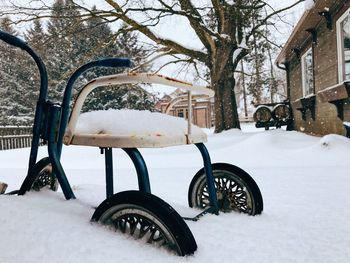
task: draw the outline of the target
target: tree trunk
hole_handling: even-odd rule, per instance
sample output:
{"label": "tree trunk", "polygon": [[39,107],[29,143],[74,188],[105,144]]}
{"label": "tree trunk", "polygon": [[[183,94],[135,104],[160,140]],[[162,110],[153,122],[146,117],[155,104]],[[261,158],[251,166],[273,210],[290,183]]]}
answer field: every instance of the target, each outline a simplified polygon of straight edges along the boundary
{"label": "tree trunk", "polygon": [[269,61],[270,67],[270,79],[269,83],[270,87],[270,97],[271,103],[274,103],[274,94],[276,93],[275,80],[273,64],[273,61],[271,52],[271,48],[269,45],[267,48]]}
{"label": "tree trunk", "polygon": [[238,116],[236,99],[234,90],[235,86],[234,67],[232,63],[228,62],[225,67],[220,76],[211,76],[212,83],[215,93],[215,133],[234,128],[239,128],[240,130],[240,125]]}
{"label": "tree trunk", "polygon": [[240,61],[241,66],[242,76],[242,86],[243,94],[244,108],[245,118],[248,118],[247,102],[247,98],[245,81],[245,72],[243,64],[243,60]]}
{"label": "tree trunk", "polygon": [[[261,102],[261,88],[262,90],[261,83],[262,85],[261,76],[261,71],[260,73],[261,63],[259,57],[259,53],[257,45],[257,38],[256,34],[253,34],[253,41],[252,46],[253,44],[255,54],[254,57],[255,79],[254,88],[253,86],[254,91],[253,93],[256,101],[255,102],[255,103],[260,104]],[[254,26],[254,21],[253,24]]]}

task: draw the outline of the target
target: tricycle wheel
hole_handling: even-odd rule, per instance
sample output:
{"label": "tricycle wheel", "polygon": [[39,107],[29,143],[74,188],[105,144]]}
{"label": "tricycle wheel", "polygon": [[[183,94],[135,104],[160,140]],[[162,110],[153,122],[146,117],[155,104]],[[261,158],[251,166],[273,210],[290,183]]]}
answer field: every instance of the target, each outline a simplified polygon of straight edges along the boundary
{"label": "tricycle wheel", "polygon": [[23,183],[18,193],[18,194],[22,195],[26,192],[31,190],[40,191],[42,188],[47,187],[52,190],[56,191],[58,187],[58,182],[56,176],[53,174],[52,167],[50,160],[48,157],[42,159],[33,166],[28,173],[28,174]]}
{"label": "tricycle wheel", "polygon": [[[256,215],[261,213],[263,209],[263,201],[261,193],[256,183],[250,175],[240,168],[230,164],[224,163],[217,163],[212,164],[213,174],[215,182],[219,210],[223,212],[229,212],[233,211],[245,213],[251,215]],[[192,180],[189,188],[188,197],[189,206],[204,209],[210,205],[208,188],[204,168],[198,171]]]}
{"label": "tricycle wheel", "polygon": [[179,214],[168,204],[161,199],[151,194],[138,191],[125,191],[113,195],[100,204],[92,216],[92,220],[111,227],[113,229],[129,235],[135,238],[159,247],[163,247],[181,256],[192,254],[197,250],[197,244],[189,228]]}

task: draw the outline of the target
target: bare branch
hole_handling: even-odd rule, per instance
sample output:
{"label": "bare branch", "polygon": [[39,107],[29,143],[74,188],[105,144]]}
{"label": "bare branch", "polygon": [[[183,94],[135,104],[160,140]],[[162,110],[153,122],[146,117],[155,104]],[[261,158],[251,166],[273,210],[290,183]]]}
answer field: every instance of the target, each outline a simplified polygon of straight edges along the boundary
{"label": "bare branch", "polygon": [[264,39],[265,39],[265,41],[278,48],[282,48],[282,46],[277,44],[278,43],[273,42],[270,38],[258,31],[259,32],[255,32]]}
{"label": "bare branch", "polygon": [[190,59],[178,59],[170,61],[164,64],[155,71],[154,73],[157,73],[164,68],[172,64],[183,63],[191,63],[192,61],[192,59],[188,58]]}
{"label": "bare branch", "polygon": [[223,5],[222,1],[218,0],[211,0],[216,16],[218,20],[218,32],[222,32],[223,30],[223,25],[225,20],[224,16]]}
{"label": "bare branch", "polygon": [[[159,53],[159,54],[155,56],[141,64],[131,69],[130,72],[134,72],[143,67],[150,64],[156,60],[160,58],[168,55],[172,53],[173,52],[172,50],[168,50],[163,53]],[[160,51],[156,51],[157,53]],[[151,54],[152,55],[155,53]],[[148,57],[150,57],[149,55]]]}
{"label": "bare branch", "polygon": [[172,49],[180,54],[184,54],[191,57],[194,57],[201,61],[207,61],[207,54],[201,51],[190,49],[176,42],[169,39],[162,38],[158,36],[146,26],[127,16],[122,9],[120,5],[113,0],[105,0],[105,2],[115,9],[114,15],[123,21],[142,33],[152,40],[158,44],[165,46],[171,47]]}
{"label": "bare branch", "polygon": [[190,0],[179,0],[182,10],[184,10],[186,14],[186,16],[190,23],[192,27],[195,31],[197,35],[207,49],[209,53],[215,53],[216,47],[214,42],[212,36],[219,37],[220,37],[220,35],[213,32],[208,29],[205,25],[204,21],[203,21],[201,16],[197,9],[193,6]]}
{"label": "bare branch", "polygon": [[293,4],[281,9],[274,11],[266,16],[266,17],[259,22],[256,26],[252,28],[250,32],[247,36],[248,38],[260,27],[266,24],[267,21],[272,17],[285,11],[290,9],[299,4],[305,1],[306,0],[299,0]]}

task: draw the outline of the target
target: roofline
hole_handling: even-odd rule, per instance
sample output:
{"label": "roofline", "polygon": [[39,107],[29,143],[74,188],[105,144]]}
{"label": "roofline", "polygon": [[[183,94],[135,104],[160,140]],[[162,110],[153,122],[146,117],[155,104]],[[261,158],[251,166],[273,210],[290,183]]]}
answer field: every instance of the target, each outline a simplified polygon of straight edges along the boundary
{"label": "roofline", "polygon": [[342,2],[346,2],[346,0],[316,0],[314,6],[304,12],[304,13],[297,23],[287,41],[283,47],[277,58],[275,62],[280,64],[284,64],[285,62],[290,60],[290,58],[294,55],[292,49],[295,48],[302,48],[306,41],[307,41],[311,38],[310,33],[306,32],[307,29],[316,28],[323,22],[326,22],[322,19],[325,19],[318,13],[324,11],[328,11],[332,12],[334,8],[341,4]]}

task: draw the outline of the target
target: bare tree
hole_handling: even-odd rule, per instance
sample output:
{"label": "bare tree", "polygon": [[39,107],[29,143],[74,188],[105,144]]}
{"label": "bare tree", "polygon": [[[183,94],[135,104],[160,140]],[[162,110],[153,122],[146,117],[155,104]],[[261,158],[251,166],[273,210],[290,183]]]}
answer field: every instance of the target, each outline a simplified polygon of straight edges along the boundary
{"label": "bare tree", "polygon": [[[255,0],[200,0],[196,1],[186,0],[104,0],[105,8],[98,8],[93,10],[80,2],[74,0],[74,4],[82,8],[81,17],[98,16],[108,23],[112,21],[121,20],[129,26],[122,30],[139,31],[155,43],[158,52],[174,56],[173,64],[179,61],[185,61],[194,65],[203,64],[207,67],[211,86],[215,93],[215,122],[216,132],[234,128],[240,128],[234,89],[235,85],[234,73],[240,61],[249,51],[248,43],[258,29],[264,26],[272,18],[306,0],[297,0],[292,4],[276,10],[267,1]],[[200,49],[190,48],[183,44],[160,35],[156,31],[156,26],[164,21],[168,16],[178,16],[187,20],[190,26],[204,47]],[[50,8],[43,0],[33,0],[29,2],[34,7],[29,7],[22,3],[17,5],[12,3],[11,7],[6,9],[7,14],[11,13],[22,14],[21,18],[27,21],[48,16]],[[266,15],[261,16],[263,10],[269,10]],[[253,17],[256,22],[252,23]]]}

